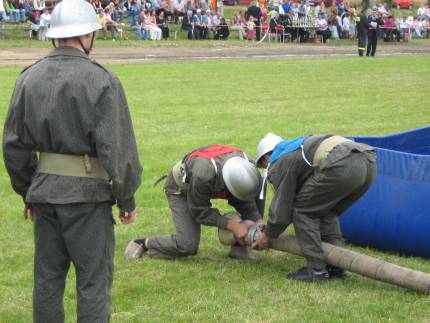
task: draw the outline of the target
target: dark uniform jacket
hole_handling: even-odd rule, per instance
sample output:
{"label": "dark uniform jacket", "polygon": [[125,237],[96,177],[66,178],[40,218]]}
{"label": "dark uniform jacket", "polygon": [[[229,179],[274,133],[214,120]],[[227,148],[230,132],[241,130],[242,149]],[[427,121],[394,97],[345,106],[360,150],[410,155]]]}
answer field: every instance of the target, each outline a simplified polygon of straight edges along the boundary
{"label": "dark uniform jacket", "polygon": [[[369,35],[371,33],[376,34],[379,29],[379,26],[385,25],[384,24],[383,20],[379,17],[373,17],[371,14],[368,18],[369,29],[368,31]],[[372,22],[376,22],[377,23],[377,27],[375,28],[370,25]]]}
{"label": "dark uniform jacket", "polygon": [[355,19],[357,32],[359,36],[366,35],[367,35],[368,30],[369,28],[369,24],[367,16],[362,13],[360,13]]}
{"label": "dark uniform jacket", "polygon": [[[54,50],[45,58],[24,70],[17,80],[4,128],[3,147],[4,160],[15,191],[26,199],[27,203],[39,203],[60,204],[116,201],[123,212],[135,209],[134,194],[140,184],[142,172],[126,98],[120,82],[116,76],[90,59],[83,52],[71,47],[61,47]],[[86,154],[98,158],[110,176],[111,182],[101,179],[61,176],[35,172],[37,165],[37,152],[47,152],[63,154],[82,155]]]}
{"label": "dark uniform jacket", "polygon": [[[272,238],[277,238],[287,227],[292,221],[293,208],[296,195],[301,189],[306,180],[316,171],[303,160],[301,148],[290,153],[286,154],[269,166],[268,173],[268,180],[273,186],[275,193],[269,209],[269,217],[265,232],[266,235]],[[328,156],[324,162],[324,167],[328,168],[331,165],[344,158],[350,155],[351,151],[370,151],[374,149],[368,145],[356,143],[352,141],[338,146]],[[306,159],[312,164],[314,155],[321,142],[331,136],[311,136],[304,141],[304,151]]]}
{"label": "dark uniform jacket", "polygon": [[[222,177],[222,167],[228,159],[236,156],[243,157],[243,153],[238,152],[228,154],[219,156],[213,159],[216,161],[217,171],[209,159],[197,157],[190,159],[185,158],[186,181],[188,185],[186,191],[180,192],[186,196],[189,209],[192,215],[198,223],[221,228],[226,228],[228,219],[220,214],[219,210],[212,207],[211,198],[223,198],[227,199],[229,205],[233,206],[241,215],[243,219],[248,219],[255,222],[262,218],[258,210],[255,202],[249,202],[241,201],[235,198],[228,192]],[[179,190],[175,182],[167,180],[166,183],[166,193],[177,194]]]}
{"label": "dark uniform jacket", "polygon": [[262,16],[261,11],[261,10],[258,6],[254,5],[248,7],[245,17],[248,21],[250,16],[251,16],[257,20],[256,24],[259,25],[260,20]]}

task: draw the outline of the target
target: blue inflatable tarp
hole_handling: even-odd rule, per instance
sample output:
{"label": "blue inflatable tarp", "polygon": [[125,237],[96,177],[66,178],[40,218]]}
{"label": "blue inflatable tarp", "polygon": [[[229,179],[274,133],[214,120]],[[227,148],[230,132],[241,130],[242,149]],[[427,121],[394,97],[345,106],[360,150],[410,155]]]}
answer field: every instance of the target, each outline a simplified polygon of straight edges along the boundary
{"label": "blue inflatable tarp", "polygon": [[340,218],[342,231],[347,242],[354,244],[392,251],[407,255],[430,258],[430,126],[383,137],[353,137],[356,141],[368,144],[375,147],[377,155],[378,176],[369,191],[346,212]]}

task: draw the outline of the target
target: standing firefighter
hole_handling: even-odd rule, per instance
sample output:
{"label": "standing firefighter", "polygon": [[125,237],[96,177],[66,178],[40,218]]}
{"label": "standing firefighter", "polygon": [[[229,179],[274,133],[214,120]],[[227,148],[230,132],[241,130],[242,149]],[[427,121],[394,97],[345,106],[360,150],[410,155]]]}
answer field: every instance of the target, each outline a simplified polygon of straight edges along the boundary
{"label": "standing firefighter", "polygon": [[345,277],[345,272],[337,267],[327,266],[325,254],[322,249],[322,241],[341,246],[343,240],[339,224],[338,217],[366,192],[372,183],[376,175],[376,157],[372,147],[338,136],[315,136],[303,137],[285,141],[275,140],[272,133],[262,139],[257,149],[257,165],[268,169],[267,179],[276,191],[270,206],[268,223],[263,233],[254,245],[255,249],[264,249],[268,247],[270,239],[277,238],[288,226],[292,222],[294,226],[297,238],[307,261],[307,266],[287,276],[292,279],[313,282],[325,282],[330,277]]}
{"label": "standing firefighter", "polygon": [[114,248],[114,221],[112,215],[112,205],[116,202],[120,210],[119,217],[124,224],[132,223],[136,216],[134,194],[140,184],[141,169],[131,120],[124,92],[117,77],[88,58],[96,32],[100,27],[92,6],[83,0],[64,0],[55,7],[47,36],[59,42],[59,47],[53,50],[48,56],[24,70],[17,80],[4,129],[3,146],[4,159],[14,190],[25,199],[25,215],[34,221],[35,250],[34,267],[33,316],[35,322],[64,322],[63,300],[66,276],[72,261],[76,271],[77,305],[78,322],[108,322],[110,315],[110,292],[112,283]]}
{"label": "standing firefighter", "polygon": [[367,15],[367,7],[364,7],[361,12],[361,13],[357,15],[355,19],[356,21],[356,25],[358,44],[358,52],[359,56],[363,56],[364,52],[366,49],[366,41],[369,25]]}
{"label": "standing firefighter", "polygon": [[[137,258],[147,251],[153,257],[170,259],[189,256],[197,253],[200,240],[201,224],[230,230],[238,239],[243,241],[248,231],[248,225],[240,224],[221,215],[218,209],[212,207],[210,199],[225,199],[241,214],[242,218],[260,222],[261,217],[255,201],[259,192],[261,177],[255,165],[248,161],[246,155],[238,148],[221,145],[214,145],[192,151],[177,163],[167,177],[165,185],[165,192],[172,212],[172,216],[176,229],[176,234],[156,237],[138,239],[130,242],[125,252],[126,257]],[[248,248],[237,245],[232,247],[229,256],[233,258],[244,259],[253,259]]]}
{"label": "standing firefighter", "polygon": [[368,32],[368,40],[367,47],[366,56],[375,56],[376,49],[377,45],[378,33],[380,29],[378,28],[384,24],[383,20],[378,16],[378,11],[377,7],[373,7],[372,12],[372,13],[368,18],[369,29]]}

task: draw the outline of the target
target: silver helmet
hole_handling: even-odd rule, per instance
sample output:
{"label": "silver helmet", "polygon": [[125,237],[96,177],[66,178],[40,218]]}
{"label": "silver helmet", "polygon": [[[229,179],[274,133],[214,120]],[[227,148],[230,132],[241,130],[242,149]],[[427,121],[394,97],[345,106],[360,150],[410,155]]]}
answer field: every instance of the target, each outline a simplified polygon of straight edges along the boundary
{"label": "silver helmet", "polygon": [[259,190],[261,180],[261,176],[254,164],[253,164],[246,159],[241,157],[231,157],[224,165],[222,171],[223,179],[227,188],[234,197],[242,201],[252,201],[257,197]]}
{"label": "silver helmet", "polygon": [[267,133],[260,141],[257,146],[256,153],[256,164],[258,165],[262,157],[269,152],[272,151],[277,144],[283,141],[283,139],[279,136],[272,133]]}
{"label": "silver helmet", "polygon": [[83,0],[64,0],[56,5],[52,13],[50,27],[47,32],[47,37],[54,39],[77,37],[91,33],[102,28],[100,24],[97,21],[97,17],[94,8],[87,2]]}

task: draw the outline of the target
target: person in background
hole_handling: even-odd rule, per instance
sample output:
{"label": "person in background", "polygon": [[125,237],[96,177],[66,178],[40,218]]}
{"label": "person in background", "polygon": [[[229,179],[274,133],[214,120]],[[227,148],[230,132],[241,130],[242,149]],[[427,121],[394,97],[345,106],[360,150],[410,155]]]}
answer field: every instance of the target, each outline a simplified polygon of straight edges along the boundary
{"label": "person in background", "polygon": [[169,29],[168,24],[167,17],[165,17],[165,13],[164,11],[160,11],[159,15],[157,17],[157,25],[161,30],[162,34],[162,38],[165,39],[165,40],[169,38]]}
{"label": "person in background", "polygon": [[100,25],[101,25],[105,41],[107,38],[107,32],[110,31],[112,39],[112,41],[115,41],[116,32],[117,30],[115,26],[116,23],[112,20],[109,14],[109,8],[105,8],[105,9],[98,10],[97,20]]}
{"label": "person in background", "polygon": [[96,12],[98,12],[98,11],[103,9],[102,4],[100,0],[91,0],[90,2]]}
{"label": "person in background", "polygon": [[212,17],[210,9],[208,9],[203,12],[205,12],[202,16],[202,24],[207,30],[207,34],[206,39],[210,39],[210,32],[214,32],[213,28],[213,24]]}
{"label": "person in background", "polygon": [[[34,10],[33,14],[35,18],[36,23],[38,23],[40,18],[40,16],[45,8],[46,4],[45,5],[45,0],[33,0],[33,6]],[[1,3],[1,0],[0,1]]]}
{"label": "person in background", "polygon": [[46,40],[46,33],[50,25],[51,17],[51,12],[49,8],[44,8],[43,13],[40,17],[38,35],[38,39],[41,40]]}
{"label": "person in background", "polygon": [[276,13],[274,17],[270,19],[269,25],[270,31],[270,33],[275,34],[277,39],[277,41],[282,42],[284,41],[284,27],[281,22],[280,15],[279,13]]}
{"label": "person in background", "polygon": [[0,29],[3,29],[4,27],[4,22],[6,18],[6,13],[5,9],[4,2],[3,0],[0,0]]}
{"label": "person in background", "polygon": [[142,39],[147,40],[149,37],[149,31],[145,30],[145,13],[142,11],[138,17],[132,16],[132,22],[131,27],[133,31],[134,29],[136,36],[136,40],[140,40]]}
{"label": "person in background", "polygon": [[322,13],[320,13],[317,22],[318,26],[318,30],[316,32],[317,34],[322,36],[322,43],[326,45],[327,41],[330,37],[331,32],[330,31],[328,27],[328,24],[324,17]]}
{"label": "person in background", "polygon": [[245,31],[246,23],[241,13],[242,12],[239,12],[235,11],[230,21],[231,25],[230,29],[233,30],[237,30],[238,32],[239,39],[242,40],[246,37],[246,29]]}
{"label": "person in background", "polygon": [[392,15],[389,15],[384,21],[383,29],[384,35],[384,41],[387,42],[393,40],[401,41],[400,40],[400,34],[395,23],[395,21]]}
{"label": "person in background", "polygon": [[342,17],[341,20],[342,38],[349,39],[351,39],[350,30],[350,14],[349,12],[345,12]]}
{"label": "person in background", "polygon": [[360,13],[355,18],[357,34],[358,46],[358,52],[359,56],[363,56],[366,49],[366,42],[369,26],[367,14],[367,7],[363,7]]}
{"label": "person in background", "polygon": [[195,16],[194,14],[192,20],[193,26],[195,39],[200,40],[206,39],[208,31],[208,29],[205,25],[203,21],[203,17],[201,11],[202,10],[197,8]]}
{"label": "person in background", "polygon": [[336,6],[337,10],[337,14],[340,16],[342,16],[347,10],[347,9],[343,0],[341,0]]}
{"label": "person in background", "polygon": [[214,28],[214,39],[219,40],[219,39],[223,40],[227,40],[227,39],[229,36],[229,28],[225,20],[225,18],[221,18],[220,23],[220,24],[215,27]]}
{"label": "person in background", "polygon": [[158,26],[156,22],[156,17],[154,16],[154,12],[151,10],[145,10],[144,21],[144,28],[148,33],[149,31],[149,39],[152,40],[161,40],[162,34],[162,30]]}
{"label": "person in background", "polygon": [[247,24],[247,40],[251,41],[255,40],[256,34],[256,25],[255,20],[253,16],[249,16],[249,18]]}
{"label": "person in background", "polygon": [[173,5],[173,10],[174,24],[178,24],[180,18],[184,19],[182,18],[184,17],[186,13],[184,8],[184,4],[182,0],[174,0]]}
{"label": "person in background", "polygon": [[184,8],[185,12],[192,11],[193,14],[196,10],[196,8],[192,0],[187,0],[187,2],[185,4]]}
{"label": "person in background", "polygon": [[[250,33],[255,35],[256,36],[251,39],[255,39],[254,38],[258,41],[260,40],[261,36],[261,19],[262,15],[261,10],[257,5],[257,1],[253,0],[247,10],[245,17],[247,20],[249,25],[251,16],[254,23],[255,24],[251,27],[253,28],[251,29],[255,31]],[[249,27],[248,25],[248,34],[249,32]],[[248,39],[249,41],[249,36]]]}
{"label": "person in background", "polygon": [[368,18],[369,29],[368,32],[368,42],[367,47],[366,56],[375,56],[377,44],[379,30],[380,26],[384,25],[383,21],[379,16],[377,7],[373,7],[372,12],[372,13]]}
{"label": "person in background", "polygon": [[183,19],[182,26],[182,30],[186,31],[187,33],[187,38],[192,41],[193,37],[194,30],[193,25],[193,12],[192,10],[188,10],[186,15]]}

